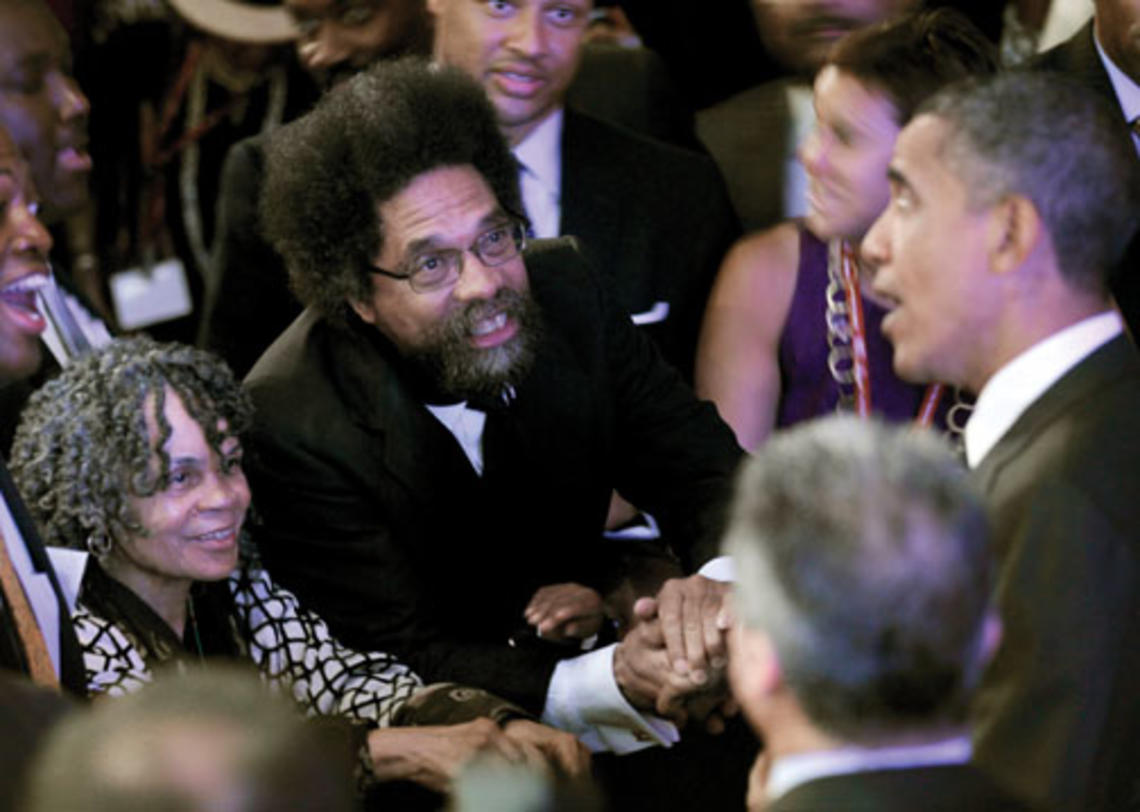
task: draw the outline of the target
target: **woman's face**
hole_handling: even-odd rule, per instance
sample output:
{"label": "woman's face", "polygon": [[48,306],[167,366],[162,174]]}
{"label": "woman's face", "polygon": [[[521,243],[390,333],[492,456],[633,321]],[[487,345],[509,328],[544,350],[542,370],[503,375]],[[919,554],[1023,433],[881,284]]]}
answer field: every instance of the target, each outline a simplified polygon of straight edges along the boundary
{"label": "woman's face", "polygon": [[30,375],[39,367],[41,354],[39,336],[46,325],[36,306],[36,291],[49,281],[48,256],[52,243],[49,234],[36,218],[35,196],[26,166],[4,129],[0,127],[0,382],[6,382]]}
{"label": "woman's face", "polygon": [[[237,437],[231,435],[223,442],[221,458],[211,447],[201,427],[186,410],[182,400],[167,387],[163,412],[172,432],[164,447],[169,459],[166,488],[148,497],[128,497],[131,514],[148,532],[115,539],[110,555],[114,575],[145,598],[150,588],[169,586],[177,582],[214,581],[227,577],[237,565],[239,532],[250,502],[248,485],[241,467],[241,449]],[[154,398],[147,398],[147,423],[152,443],[158,440],[158,427],[153,415]],[[157,468],[161,461],[156,452],[150,463]]]}
{"label": "woman's face", "polygon": [[821,239],[843,238],[854,241],[860,240],[890,200],[887,168],[900,128],[893,104],[883,95],[829,64],[821,70],[814,84],[815,127],[800,146],[799,155],[809,177],[807,227]]}

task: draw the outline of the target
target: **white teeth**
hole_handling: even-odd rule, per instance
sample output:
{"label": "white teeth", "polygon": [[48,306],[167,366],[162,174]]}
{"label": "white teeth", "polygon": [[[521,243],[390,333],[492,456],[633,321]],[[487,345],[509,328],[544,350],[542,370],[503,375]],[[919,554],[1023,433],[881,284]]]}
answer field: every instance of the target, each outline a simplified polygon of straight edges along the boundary
{"label": "white teeth", "polygon": [[492,318],[482,320],[476,323],[472,329],[472,335],[477,336],[486,335],[506,326],[508,316],[504,313],[500,313]]}
{"label": "white teeth", "polygon": [[50,284],[51,278],[44,274],[36,273],[24,277],[0,289],[0,293],[21,293],[38,291]]}
{"label": "white teeth", "polygon": [[230,528],[225,528],[223,529],[198,535],[193,537],[195,540],[204,541],[215,541],[224,539],[230,536],[232,532]]}

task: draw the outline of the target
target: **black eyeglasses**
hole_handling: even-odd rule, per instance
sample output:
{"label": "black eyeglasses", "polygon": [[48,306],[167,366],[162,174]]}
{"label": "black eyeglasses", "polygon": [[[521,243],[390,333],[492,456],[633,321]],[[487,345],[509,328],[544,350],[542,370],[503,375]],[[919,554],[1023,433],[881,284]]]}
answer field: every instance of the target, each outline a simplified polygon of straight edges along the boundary
{"label": "black eyeglasses", "polygon": [[434,291],[453,284],[459,277],[463,269],[464,253],[471,252],[483,265],[491,267],[501,265],[517,257],[524,250],[526,243],[526,229],[518,220],[496,226],[480,234],[466,250],[454,248],[437,250],[417,255],[405,263],[399,271],[392,271],[369,265],[368,271],[397,279],[407,280],[413,290],[420,293]]}

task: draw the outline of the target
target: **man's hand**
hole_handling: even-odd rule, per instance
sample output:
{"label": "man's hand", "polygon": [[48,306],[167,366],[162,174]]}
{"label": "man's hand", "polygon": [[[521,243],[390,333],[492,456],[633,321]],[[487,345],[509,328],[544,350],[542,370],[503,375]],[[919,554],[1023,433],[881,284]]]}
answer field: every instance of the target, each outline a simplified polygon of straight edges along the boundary
{"label": "man's hand", "polygon": [[537,590],[524,611],[525,620],[536,628],[540,637],[558,642],[570,639],[584,639],[598,633],[604,618],[603,602],[599,593],[588,587],[573,582],[541,587]]}
{"label": "man's hand", "polygon": [[503,731],[508,738],[517,743],[537,749],[544,757],[550,766],[570,777],[581,777],[589,775],[590,767],[590,752],[576,736],[536,722],[522,719],[514,719],[504,724]]}
{"label": "man's hand", "polygon": [[689,677],[695,684],[704,684],[710,680],[710,667],[714,672],[723,669],[727,662],[726,633],[732,624],[723,598],[731,588],[730,584],[706,578],[700,575],[693,575],[686,578],[671,579],[664,584],[655,599],[640,599],[635,606],[635,613],[643,620],[656,616],[660,623],[665,646],[672,669],[678,674]]}
{"label": "man's hand", "polygon": [[535,744],[507,735],[493,720],[481,718],[463,724],[414,727],[380,728],[369,733],[368,745],[377,778],[382,781],[403,779],[415,782],[441,793],[449,793],[454,778],[465,763],[476,756],[491,756],[541,769],[545,768],[547,759]]}

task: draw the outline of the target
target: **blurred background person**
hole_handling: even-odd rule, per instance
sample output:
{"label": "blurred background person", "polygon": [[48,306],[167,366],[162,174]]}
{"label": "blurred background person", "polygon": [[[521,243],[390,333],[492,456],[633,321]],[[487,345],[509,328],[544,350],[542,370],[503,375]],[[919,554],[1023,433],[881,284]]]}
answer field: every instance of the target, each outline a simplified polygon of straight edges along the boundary
{"label": "blurred background person", "polygon": [[344,812],[355,809],[350,747],[329,730],[305,724],[285,700],[268,694],[253,674],[233,667],[167,673],[134,695],[73,715],[53,733],[34,769],[25,810],[44,812],[261,812],[273,810],[322,810]]}
{"label": "blurred background person", "polygon": [[945,445],[929,435],[844,416],[833,416],[796,427],[773,438],[741,471],[723,547],[735,564],[734,606],[737,623],[730,640],[729,678],[742,710],[766,742],[751,778],[749,809],[782,812],[835,809],[912,810],[1013,810],[1025,808],[969,763],[971,748],[966,721],[968,703],[1001,631],[990,602],[991,568],[985,512],[964,471]]}
{"label": "blurred background person", "polygon": [[774,429],[841,409],[898,421],[920,418],[930,424],[943,394],[899,381],[891,369],[892,350],[879,330],[885,307],[868,293],[868,268],[857,256],[858,243],[889,200],[887,166],[897,134],[923,99],[950,81],[996,70],[996,49],[962,15],[943,9],[911,15],[863,28],[839,40],[816,79],[814,94],[817,122],[799,150],[810,180],[808,216],[741,239],[725,259],[709,302],[699,348],[696,381],[698,394],[713,400],[745,449],[755,450]]}

